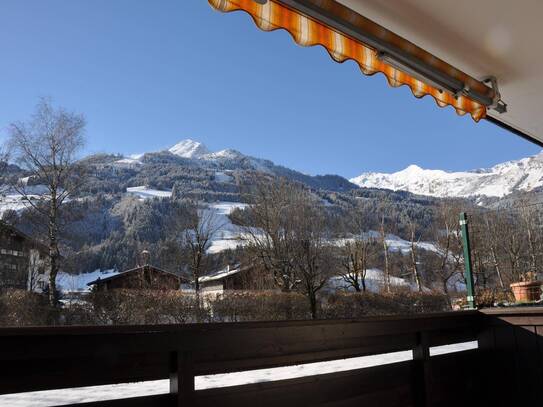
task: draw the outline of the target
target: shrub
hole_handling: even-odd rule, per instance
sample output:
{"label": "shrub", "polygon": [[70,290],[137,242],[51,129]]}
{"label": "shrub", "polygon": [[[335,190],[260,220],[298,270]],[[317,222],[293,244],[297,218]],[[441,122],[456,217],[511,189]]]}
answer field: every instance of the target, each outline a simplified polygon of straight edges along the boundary
{"label": "shrub", "polygon": [[415,293],[408,290],[400,290],[389,293],[380,293],[378,294],[369,292],[353,293],[336,293],[329,295],[323,304],[322,317],[327,319],[340,318],[358,318],[366,316],[385,315],[404,315],[428,312],[437,312],[450,310],[446,297],[438,293]]}
{"label": "shrub", "polygon": [[287,293],[276,291],[228,291],[212,298],[210,297],[206,298],[206,302],[212,312],[214,321],[230,322],[247,321],[254,321],[304,319],[309,319],[311,316],[308,310],[307,301],[306,297],[298,293]]}
{"label": "shrub", "polygon": [[178,291],[136,290],[125,289],[106,292],[99,292],[91,293],[88,298],[95,323],[100,324],[160,324],[193,322],[209,320],[209,316],[205,309],[197,306],[195,296]]}
{"label": "shrub", "polygon": [[23,290],[7,289],[0,294],[0,326],[37,326],[51,324],[53,317],[53,311],[48,304],[47,298],[43,295]]}
{"label": "shrub", "polygon": [[476,295],[477,306],[482,307],[491,307],[495,306],[499,304],[508,303],[514,303],[515,299],[511,291],[506,289],[478,289]]}

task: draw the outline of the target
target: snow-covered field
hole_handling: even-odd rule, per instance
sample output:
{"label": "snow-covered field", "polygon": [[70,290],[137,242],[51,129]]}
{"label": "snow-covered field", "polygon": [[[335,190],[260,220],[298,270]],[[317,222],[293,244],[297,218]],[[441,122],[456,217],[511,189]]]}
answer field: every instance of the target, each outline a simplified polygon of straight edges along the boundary
{"label": "snow-covered field", "polygon": [[[280,380],[359,369],[411,360],[412,356],[411,350],[392,353],[316,363],[224,374],[201,376],[196,377],[195,385],[197,390],[216,388]],[[58,405],[152,395],[168,393],[169,389],[169,380],[158,380],[158,381],[78,388],[7,395],[0,395],[0,406],[21,407],[45,407]],[[463,343],[432,348],[430,352],[431,356],[477,348],[477,342],[467,342]]]}
{"label": "snow-covered field", "polygon": [[2,213],[8,210],[13,210],[18,211],[26,208],[29,204],[25,201],[21,195],[17,194],[8,194],[0,196],[0,217]]}
{"label": "snow-covered field", "polygon": [[[385,277],[383,271],[378,269],[368,269],[366,273],[365,284],[366,282],[366,289],[371,292],[380,293],[385,286]],[[352,286],[346,283],[341,276],[334,276],[328,282],[326,288],[330,289],[353,290]],[[413,285],[406,280],[398,277],[390,276],[390,285],[396,287],[410,287]]]}
{"label": "snow-covered field", "polygon": [[217,171],[216,173],[215,171],[215,181],[223,183],[231,182],[233,179],[233,177],[221,171]]}
{"label": "snow-covered field", "polygon": [[141,199],[141,200],[158,197],[159,198],[167,198],[171,197],[171,191],[167,191],[152,189],[145,186],[139,186],[137,187],[131,187],[127,188],[127,194],[135,196]]}
{"label": "snow-covered field", "polygon": [[[392,234],[387,234],[385,239],[388,247],[388,250],[392,252],[401,252],[402,254],[406,254],[410,253],[411,249],[411,242],[410,242]],[[434,244],[430,242],[415,242],[415,246],[420,249],[428,251],[432,251],[438,253],[440,252],[440,249]],[[380,233],[372,230],[361,235],[359,238],[366,239],[380,239]],[[336,245],[343,245],[354,240],[353,238],[342,238],[334,240]]]}
{"label": "snow-covered field", "polygon": [[[13,210],[18,211],[28,207],[30,205],[23,196],[13,189],[5,185],[0,187],[0,217],[6,210]],[[24,187],[29,199],[40,200],[47,192],[47,188],[43,185],[37,185],[31,186]],[[27,182],[29,179],[22,179],[21,182]]]}
{"label": "snow-covered field", "polygon": [[[208,253],[214,254],[229,249],[233,249],[242,243],[240,238],[243,234],[242,228],[233,224],[230,220],[228,216],[235,208],[245,208],[247,204],[232,202],[218,202],[214,203],[209,203],[203,211],[201,217],[209,223],[209,228],[217,230],[208,249]],[[145,186],[127,188],[127,194],[135,196],[142,200],[153,198],[166,198],[171,197],[171,191],[167,191],[151,189]],[[217,173],[215,176],[222,180],[219,182],[226,182],[227,175],[223,173]]]}
{"label": "snow-covered field", "polygon": [[88,273],[77,274],[77,275],[60,272],[57,276],[57,284],[60,289],[65,293],[86,292],[90,291],[90,287],[87,284],[100,278],[105,278],[119,273],[115,270],[95,270],[95,271]]}
{"label": "snow-covered field", "polygon": [[217,233],[213,236],[212,241],[207,251],[208,253],[213,254],[229,249],[233,249],[242,244],[241,238],[243,235],[243,228],[233,224],[230,220],[228,216],[235,208],[243,208],[247,207],[247,204],[232,202],[218,202],[207,205],[209,206],[204,211],[202,218],[211,220],[210,227],[213,229],[218,229]]}

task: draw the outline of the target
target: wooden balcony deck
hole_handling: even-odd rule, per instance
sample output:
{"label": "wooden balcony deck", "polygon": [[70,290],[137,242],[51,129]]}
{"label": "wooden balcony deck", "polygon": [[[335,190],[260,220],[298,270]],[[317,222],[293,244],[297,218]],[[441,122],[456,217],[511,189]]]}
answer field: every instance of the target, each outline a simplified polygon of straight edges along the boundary
{"label": "wooden balcony deck", "polygon": [[[77,406],[282,406],[446,406],[471,405],[484,406],[539,405],[543,397],[543,356],[542,352],[543,309],[525,309],[458,312],[407,317],[383,317],[358,320],[308,321],[150,326],[26,328],[0,328],[0,394],[162,379],[169,379],[171,392],[167,394],[81,404]],[[204,390],[194,390],[195,376],[224,373],[380,354],[407,350],[413,351],[413,360],[367,368],[300,378]],[[430,347],[478,340],[479,349],[434,356],[430,355]]]}

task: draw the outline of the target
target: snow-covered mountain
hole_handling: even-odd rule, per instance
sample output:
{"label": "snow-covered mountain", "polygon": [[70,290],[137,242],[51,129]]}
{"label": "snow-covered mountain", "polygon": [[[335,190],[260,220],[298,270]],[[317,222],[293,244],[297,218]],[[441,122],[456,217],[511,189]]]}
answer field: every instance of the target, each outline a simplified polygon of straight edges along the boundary
{"label": "snow-covered mountain", "polygon": [[423,169],[415,165],[411,165],[402,171],[391,173],[378,173],[372,172],[364,173],[350,180],[353,183],[361,187],[376,188],[395,190],[402,190],[417,194],[438,197],[471,197],[479,195],[500,198],[517,191],[530,191],[543,185],[543,152],[537,155],[523,159],[505,162],[489,168],[462,172],[448,172],[440,170],[433,170]]}
{"label": "snow-covered mountain", "polygon": [[191,139],[187,139],[181,141],[169,149],[168,151],[178,156],[185,158],[200,158],[205,155],[210,153],[206,146],[199,142],[195,141]]}

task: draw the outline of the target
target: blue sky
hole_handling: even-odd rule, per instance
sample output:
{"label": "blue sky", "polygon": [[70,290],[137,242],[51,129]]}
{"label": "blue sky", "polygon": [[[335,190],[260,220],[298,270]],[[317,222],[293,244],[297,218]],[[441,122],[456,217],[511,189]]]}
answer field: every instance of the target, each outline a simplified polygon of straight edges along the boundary
{"label": "blue sky", "polygon": [[232,148],[311,174],[335,173],[348,177],[367,171],[397,171],[413,163],[426,168],[462,170],[487,166],[537,153],[539,148],[488,123],[475,124],[469,117],[459,117],[449,108],[440,110],[431,98],[415,99],[407,88],[389,89],[383,76],[364,77],[353,62],[334,63],[321,47],[301,48],[284,32],[265,33],[258,30],[248,16],[242,13],[221,14],[211,10],[206,0],[1,0],[0,7],[0,137],[5,137],[5,128],[10,122],[28,118],[40,96],[50,96],[56,104],[85,114],[88,119],[86,152],[107,152],[132,153],[161,150],[187,137],[200,141],[213,150]]}

